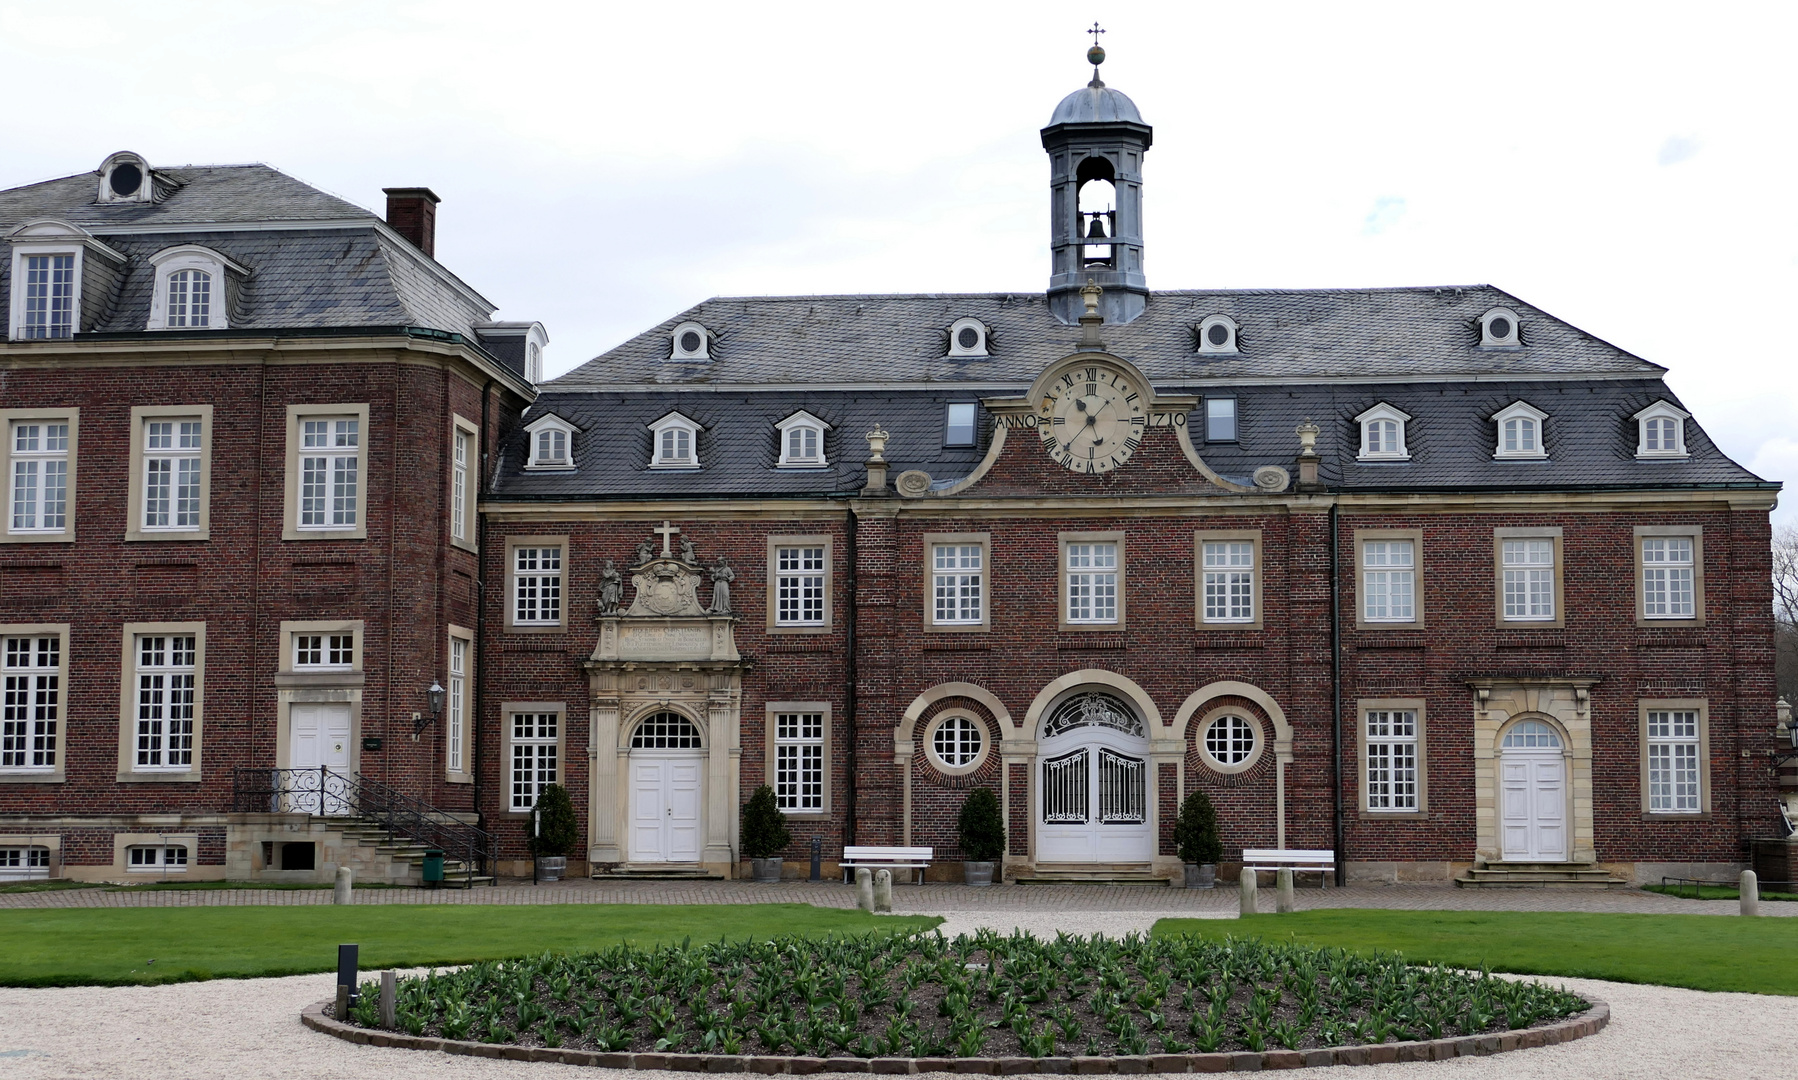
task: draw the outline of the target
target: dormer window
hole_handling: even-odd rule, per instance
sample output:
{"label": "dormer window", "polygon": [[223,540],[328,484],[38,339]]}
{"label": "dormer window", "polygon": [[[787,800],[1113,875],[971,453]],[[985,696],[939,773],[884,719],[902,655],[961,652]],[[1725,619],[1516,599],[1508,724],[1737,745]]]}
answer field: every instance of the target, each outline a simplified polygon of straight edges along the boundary
{"label": "dormer window", "polygon": [[968,317],[956,321],[950,328],[948,357],[983,357],[989,355],[988,346],[988,328],[980,320]]}
{"label": "dormer window", "polygon": [[155,269],[155,287],[147,329],[151,330],[174,329],[227,329],[229,325],[226,298],[226,270],[247,275],[246,269],[210,249],[191,245],[164,250],[151,257],[150,261]]}
{"label": "dormer window", "polygon": [[44,219],[24,223],[6,234],[12,248],[12,262],[9,336],[14,340],[67,339],[83,330],[83,283],[96,278],[103,287],[100,296],[115,283],[126,258],[67,221]]}
{"label": "dormer window", "polygon": [[1207,317],[1197,327],[1197,351],[1203,354],[1234,354],[1238,352],[1237,337],[1238,326],[1230,316],[1218,314]]}
{"label": "dormer window", "polygon": [[652,444],[651,468],[678,469],[695,469],[699,467],[697,456],[697,442],[700,425],[677,412],[671,412],[650,425]]}
{"label": "dormer window", "polygon": [[154,184],[149,166],[143,156],[127,151],[120,151],[109,156],[98,170],[100,177],[97,201],[101,203],[154,202]]}
{"label": "dormer window", "polygon": [[1404,461],[1410,458],[1406,442],[1406,424],[1411,416],[1383,402],[1360,414],[1355,418],[1362,428],[1358,461]]}
{"label": "dormer window", "polygon": [[1639,440],[1636,455],[1639,459],[1681,459],[1689,457],[1685,442],[1684,423],[1691,415],[1665,401],[1658,401],[1634,415],[1639,425]]}
{"label": "dormer window", "polygon": [[572,450],[575,427],[553,414],[546,414],[526,426],[528,453],[525,468],[531,470],[574,469]]}
{"label": "dormer window", "polygon": [[784,468],[822,467],[827,464],[824,446],[825,431],[831,426],[802,410],[776,425],[780,433],[780,454],[778,466]]}
{"label": "dormer window", "polygon": [[1521,348],[1520,323],[1517,314],[1509,308],[1493,308],[1480,317],[1481,348]]}
{"label": "dormer window", "polygon": [[1496,425],[1496,442],[1495,459],[1545,459],[1547,455],[1543,439],[1543,424],[1548,415],[1524,402],[1518,402],[1492,415],[1492,419]]}
{"label": "dormer window", "polygon": [[670,360],[711,360],[709,352],[710,335],[704,326],[697,322],[688,321],[676,326],[671,335],[671,349]]}

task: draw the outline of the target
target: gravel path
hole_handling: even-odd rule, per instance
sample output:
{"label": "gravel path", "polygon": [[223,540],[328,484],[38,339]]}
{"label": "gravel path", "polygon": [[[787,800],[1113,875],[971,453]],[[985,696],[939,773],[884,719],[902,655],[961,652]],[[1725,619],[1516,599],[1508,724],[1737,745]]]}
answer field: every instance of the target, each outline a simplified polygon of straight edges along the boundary
{"label": "gravel path", "polygon": [[[287,1080],[409,1080],[427,1072],[434,1077],[595,1077],[601,1070],[510,1062],[353,1045],[301,1027],[297,1016],[304,1006],[331,996],[334,976],[324,974],[271,979],[225,980],[160,987],[25,990],[0,988],[0,1080],[17,1078]],[[1612,1022],[1605,1032],[1570,1044],[1479,1058],[1354,1069],[1355,1078],[1402,1076],[1454,1078],[1642,1078],[1646,1080],[1786,1080],[1796,1072],[1792,1031],[1798,1030],[1798,998],[1713,993],[1570,978],[1564,985],[1611,1003]],[[962,910],[946,912],[945,932],[957,933],[988,925],[1006,932],[1017,926],[1038,934],[1146,931],[1162,915],[1195,915],[1195,911],[1065,911],[1048,904],[1033,911]],[[635,1073],[630,1080],[691,1080],[691,1073]]]}

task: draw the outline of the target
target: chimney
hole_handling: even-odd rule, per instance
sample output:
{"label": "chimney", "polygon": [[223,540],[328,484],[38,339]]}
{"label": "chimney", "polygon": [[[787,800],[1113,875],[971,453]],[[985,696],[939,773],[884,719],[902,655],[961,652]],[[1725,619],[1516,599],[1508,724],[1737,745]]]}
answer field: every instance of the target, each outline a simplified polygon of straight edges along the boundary
{"label": "chimney", "polygon": [[389,226],[412,243],[427,256],[434,257],[435,207],[441,200],[427,187],[397,187],[383,189],[387,197],[386,220]]}

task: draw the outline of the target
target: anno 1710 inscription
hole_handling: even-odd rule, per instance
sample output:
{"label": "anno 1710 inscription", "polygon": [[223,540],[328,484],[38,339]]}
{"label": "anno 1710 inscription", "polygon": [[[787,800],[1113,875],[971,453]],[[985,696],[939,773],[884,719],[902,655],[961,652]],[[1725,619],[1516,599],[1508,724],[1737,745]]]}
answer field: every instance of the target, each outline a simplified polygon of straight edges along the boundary
{"label": "anno 1710 inscription", "polygon": [[647,625],[626,623],[619,628],[619,654],[621,659],[638,658],[708,658],[711,650],[711,630],[709,626]]}

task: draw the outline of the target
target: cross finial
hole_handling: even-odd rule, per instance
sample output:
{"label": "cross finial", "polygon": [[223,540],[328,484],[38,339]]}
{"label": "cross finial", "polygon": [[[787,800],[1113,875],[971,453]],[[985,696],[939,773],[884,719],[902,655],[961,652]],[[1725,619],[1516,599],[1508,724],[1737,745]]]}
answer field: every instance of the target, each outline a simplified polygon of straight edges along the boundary
{"label": "cross finial", "polygon": [[1104,85],[1099,76],[1099,66],[1105,60],[1105,51],[1099,44],[1099,35],[1107,32],[1095,21],[1092,28],[1084,32],[1092,36],[1094,42],[1087,52],[1087,59],[1094,67],[1093,79],[1089,86],[1100,87]]}
{"label": "cross finial", "polygon": [[662,557],[668,557],[672,556],[671,543],[672,536],[680,534],[681,530],[673,526],[665,519],[660,527],[650,530],[662,536],[663,546]]}
{"label": "cross finial", "polygon": [[1106,31],[1100,27],[1099,23],[1095,21],[1093,28],[1086,31],[1085,32],[1093,36],[1094,40],[1093,45],[1098,46],[1098,35],[1105,33]]}

